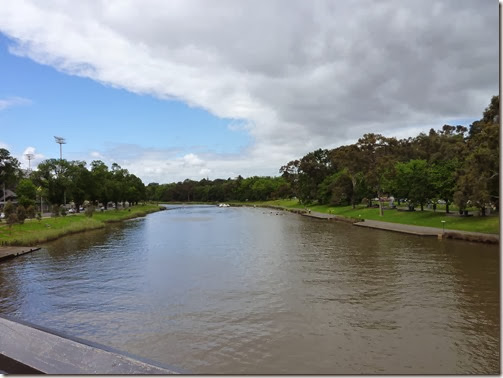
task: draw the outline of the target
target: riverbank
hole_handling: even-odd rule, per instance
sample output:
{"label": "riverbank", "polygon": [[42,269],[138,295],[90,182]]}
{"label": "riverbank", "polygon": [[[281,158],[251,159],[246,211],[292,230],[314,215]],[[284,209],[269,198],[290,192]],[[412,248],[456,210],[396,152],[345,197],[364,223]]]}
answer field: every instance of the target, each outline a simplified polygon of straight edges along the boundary
{"label": "riverbank", "polygon": [[284,210],[319,219],[335,220],[348,222],[365,227],[425,236],[437,236],[442,233],[442,238],[449,238],[470,241],[493,243],[499,243],[499,217],[494,215],[483,217],[476,216],[466,217],[460,217],[453,214],[446,214],[441,212],[425,211],[416,211],[412,212],[393,209],[385,210],[383,218],[379,216],[379,209],[360,206],[353,209],[349,206],[345,207],[315,206],[306,207],[295,200],[276,200],[263,202],[230,202],[234,206],[256,206]]}
{"label": "riverbank", "polygon": [[499,234],[499,215],[462,217],[455,213],[447,214],[441,211],[434,212],[430,210],[420,211],[401,211],[404,209],[385,209],[382,218],[379,214],[379,208],[368,208],[363,205],[359,205],[354,209],[350,206],[342,206],[338,207],[325,205],[305,205],[301,204],[296,200],[272,200],[274,201],[254,202],[231,202],[229,204],[245,206],[258,206],[273,207],[278,209],[302,211],[310,210],[313,212],[328,214],[351,219],[356,221],[365,219],[418,226],[437,228],[441,230],[444,228],[459,231],[477,232],[491,234]]}
{"label": "riverbank", "polygon": [[7,246],[31,246],[42,243],[72,234],[101,228],[105,227],[107,223],[117,222],[142,216],[165,209],[157,205],[139,205],[122,210],[109,210],[101,212],[95,212],[92,217],[87,217],[83,214],[75,214],[64,217],[44,218],[39,221],[34,219],[26,220],[24,224],[14,224],[11,229],[4,222],[0,224],[0,245]]}

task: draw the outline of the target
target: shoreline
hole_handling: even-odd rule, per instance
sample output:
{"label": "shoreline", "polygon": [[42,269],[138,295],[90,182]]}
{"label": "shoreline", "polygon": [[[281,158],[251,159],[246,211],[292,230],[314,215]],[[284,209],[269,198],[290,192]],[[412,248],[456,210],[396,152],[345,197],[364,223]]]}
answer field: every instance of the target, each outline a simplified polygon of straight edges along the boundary
{"label": "shoreline", "polygon": [[280,206],[268,205],[255,205],[233,204],[231,201],[230,205],[236,207],[252,207],[267,208],[286,211],[298,214],[307,217],[320,220],[333,221],[337,221],[351,223],[355,226],[387,231],[396,232],[425,237],[436,237],[439,239],[453,239],[472,242],[477,242],[493,244],[499,244],[499,234],[493,234],[483,233],[468,231],[436,228],[432,227],[420,226],[398,223],[353,218],[337,215],[311,211],[302,209],[293,209]]}
{"label": "shoreline", "polygon": [[[0,251],[15,247],[30,248],[38,244],[56,240],[62,237],[84,232],[105,228],[110,223],[116,223],[142,217],[155,212],[166,210],[165,206],[155,205],[151,205],[156,208],[146,209],[140,209],[120,215],[118,218],[104,219],[96,219],[94,216],[89,218],[84,216],[78,221],[58,229],[53,229],[49,228],[33,232],[33,234],[29,234],[29,231],[25,231],[24,236],[22,230],[19,237],[11,240],[2,240],[0,243]],[[45,218],[46,220],[51,219],[58,219],[56,218]]]}

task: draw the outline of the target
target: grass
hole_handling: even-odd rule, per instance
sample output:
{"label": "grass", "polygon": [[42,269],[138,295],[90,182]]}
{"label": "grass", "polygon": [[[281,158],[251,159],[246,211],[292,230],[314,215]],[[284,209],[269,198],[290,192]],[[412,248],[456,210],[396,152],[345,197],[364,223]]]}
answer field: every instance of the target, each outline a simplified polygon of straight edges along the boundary
{"label": "grass", "polygon": [[129,208],[132,210],[110,210],[103,212],[95,212],[91,218],[87,217],[83,214],[69,215],[65,217],[48,218],[44,218],[40,221],[36,220],[26,220],[24,224],[16,224],[9,228],[4,222],[0,224],[0,245],[17,245],[28,246],[53,240],[66,235],[105,227],[106,223],[116,222],[145,215],[160,210],[159,206],[153,205],[140,205]]}
{"label": "grass", "polygon": [[[418,210],[413,212],[390,210],[384,210],[384,214],[381,218],[378,208],[368,208],[362,205],[358,206],[354,209],[350,206],[308,205],[301,204],[296,200],[272,200],[274,201],[237,203],[234,204],[265,206],[275,206],[287,209],[303,209],[306,207],[313,211],[324,213],[329,213],[342,216],[349,218],[357,218],[421,226],[434,227],[442,229],[442,220],[444,220],[446,229],[487,233],[495,234],[499,234],[499,215],[462,217],[447,215],[443,212],[437,209],[436,212],[426,210],[422,212]],[[451,214],[456,214],[451,210]]]}

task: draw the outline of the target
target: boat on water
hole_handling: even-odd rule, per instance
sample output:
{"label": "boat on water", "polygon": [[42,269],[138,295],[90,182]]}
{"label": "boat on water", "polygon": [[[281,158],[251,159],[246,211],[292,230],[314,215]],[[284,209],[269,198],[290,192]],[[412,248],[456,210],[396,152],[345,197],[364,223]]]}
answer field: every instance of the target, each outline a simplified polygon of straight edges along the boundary
{"label": "boat on water", "polygon": [[230,207],[230,205],[229,204],[221,203],[217,206],[220,207]]}

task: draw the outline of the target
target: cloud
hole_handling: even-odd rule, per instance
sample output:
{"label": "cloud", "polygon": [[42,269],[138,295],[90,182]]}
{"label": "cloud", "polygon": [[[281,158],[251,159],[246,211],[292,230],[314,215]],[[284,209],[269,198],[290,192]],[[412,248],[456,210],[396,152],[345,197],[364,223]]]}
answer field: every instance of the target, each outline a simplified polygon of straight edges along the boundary
{"label": "cloud", "polygon": [[100,152],[96,151],[91,151],[89,155],[90,155],[91,158],[96,159],[103,159],[103,155]]}
{"label": "cloud", "polygon": [[198,167],[204,165],[204,162],[196,155],[191,153],[186,155],[185,155],[180,159],[183,161],[183,165],[185,166],[192,167]]}
{"label": "cloud", "polygon": [[0,99],[0,111],[16,106],[27,105],[31,104],[31,100],[25,98],[19,97],[7,97],[9,98]]}
{"label": "cloud", "polygon": [[[223,0],[209,3],[202,0],[147,1],[37,2],[3,1],[0,10],[0,30],[15,41],[10,48],[11,52],[70,74],[89,78],[111,86],[164,99],[177,99],[206,110],[217,116],[239,120],[227,126],[231,130],[244,130],[251,135],[252,144],[239,156],[198,156],[214,174],[224,177],[225,173],[251,171],[275,174],[281,165],[316,148],[328,148],[354,141],[365,132],[384,132],[388,135],[410,136],[433,125],[440,128],[444,119],[478,118],[493,95],[498,93],[498,7],[497,3],[472,0],[369,1],[365,0],[323,1],[272,0],[268,2]],[[165,163],[146,160],[144,170],[161,181],[165,165],[187,170],[201,168],[188,157],[180,159],[170,157]]]}

